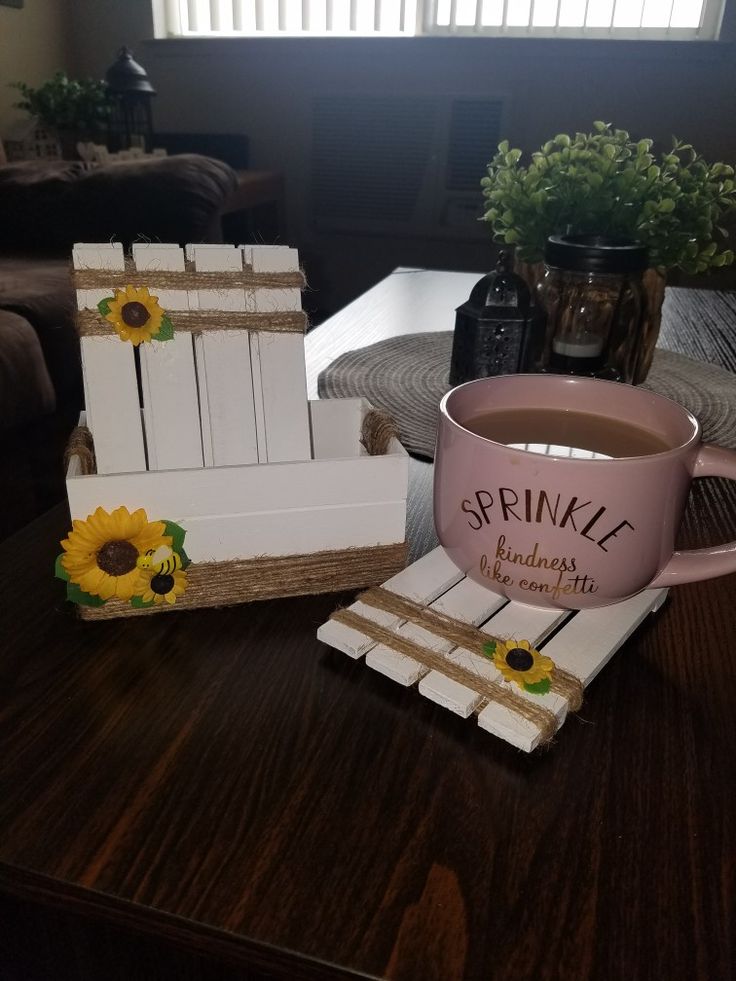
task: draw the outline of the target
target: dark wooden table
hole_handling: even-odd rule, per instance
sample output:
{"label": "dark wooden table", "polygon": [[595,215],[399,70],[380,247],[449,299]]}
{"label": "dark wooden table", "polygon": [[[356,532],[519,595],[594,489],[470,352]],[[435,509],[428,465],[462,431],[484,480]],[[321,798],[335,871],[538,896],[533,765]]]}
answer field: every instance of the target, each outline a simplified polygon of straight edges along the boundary
{"label": "dark wooden table", "polygon": [[[0,660],[0,977],[5,981],[160,981],[377,977],[423,981],[726,980],[735,976],[736,736],[736,576],[680,588],[593,682],[579,716],[569,719],[550,750],[529,757],[317,642],[315,629],[344,597],[326,596],[129,620],[81,623],[65,605],[50,570],[69,517],[59,506],[1,547],[2,649]],[[399,272],[307,337],[310,378],[336,354],[399,330],[446,329],[474,277]],[[736,295],[668,293],[662,344],[735,369]],[[736,536],[735,487],[709,480],[697,486],[684,533],[686,543]],[[430,515],[430,465],[413,462],[408,524],[414,557],[434,544]]]}

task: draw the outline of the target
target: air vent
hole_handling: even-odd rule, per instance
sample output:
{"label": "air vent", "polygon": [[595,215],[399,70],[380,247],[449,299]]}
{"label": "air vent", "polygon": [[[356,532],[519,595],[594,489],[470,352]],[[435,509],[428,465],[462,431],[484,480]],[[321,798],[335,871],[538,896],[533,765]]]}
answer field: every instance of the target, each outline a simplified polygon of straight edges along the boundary
{"label": "air vent", "polygon": [[500,142],[502,102],[497,100],[457,99],[452,101],[445,189],[455,191],[478,190],[481,177],[485,175],[487,165],[495,153]]}
{"label": "air vent", "polygon": [[313,104],[313,141],[311,161],[311,213],[315,230],[329,232],[366,233],[474,239],[488,233],[477,221],[482,212],[480,181],[499,141],[502,123],[503,100],[468,96],[390,97],[367,95],[317,97]]}
{"label": "air vent", "polygon": [[317,224],[351,221],[406,223],[413,219],[419,194],[424,181],[436,127],[437,107],[432,99],[353,97],[332,98],[315,99],[312,165],[312,213]]}

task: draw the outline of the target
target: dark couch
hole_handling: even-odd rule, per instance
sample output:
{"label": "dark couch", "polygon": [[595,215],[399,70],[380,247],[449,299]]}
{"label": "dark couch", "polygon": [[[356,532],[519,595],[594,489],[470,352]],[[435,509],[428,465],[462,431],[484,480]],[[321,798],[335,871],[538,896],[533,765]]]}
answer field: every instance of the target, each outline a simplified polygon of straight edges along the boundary
{"label": "dark couch", "polygon": [[22,317],[33,328],[38,344],[28,332],[28,346],[25,350],[11,321],[0,320],[0,426],[23,421],[33,414],[31,391],[37,391],[36,414],[47,413],[49,406],[43,366],[37,363],[39,345],[57,405],[80,403],[81,385],[78,345],[73,325],[74,297],[69,275],[69,259],[74,242],[121,241],[127,247],[138,238],[181,243],[220,240],[220,211],[237,184],[235,173],[228,165],[214,159],[193,155],[138,160],[91,168],[80,162],[32,162],[0,166],[0,309]]}
{"label": "dark couch", "polygon": [[[75,298],[70,279],[70,256],[74,242],[122,241],[126,248],[137,239],[179,243],[221,241],[220,212],[237,185],[236,173],[222,161],[196,155],[125,161],[96,168],[79,162],[31,162],[0,166],[0,462],[0,488],[4,503],[17,497],[19,508],[42,483],[48,467],[59,467],[63,442],[82,405],[82,382],[78,339],[74,326]],[[23,473],[32,487],[22,491]]]}

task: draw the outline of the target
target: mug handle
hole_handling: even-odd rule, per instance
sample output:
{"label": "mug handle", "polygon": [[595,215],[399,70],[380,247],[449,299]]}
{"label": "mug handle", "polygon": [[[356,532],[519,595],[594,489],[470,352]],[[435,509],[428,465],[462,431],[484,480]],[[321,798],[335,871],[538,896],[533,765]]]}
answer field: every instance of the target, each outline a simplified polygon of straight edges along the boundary
{"label": "mug handle", "polygon": [[[647,588],[656,588],[703,580],[728,574],[736,571],[736,540],[709,548],[675,551],[665,567]],[[700,449],[694,465],[693,478],[708,477],[721,477],[736,480],[736,452],[713,445],[703,445]]]}

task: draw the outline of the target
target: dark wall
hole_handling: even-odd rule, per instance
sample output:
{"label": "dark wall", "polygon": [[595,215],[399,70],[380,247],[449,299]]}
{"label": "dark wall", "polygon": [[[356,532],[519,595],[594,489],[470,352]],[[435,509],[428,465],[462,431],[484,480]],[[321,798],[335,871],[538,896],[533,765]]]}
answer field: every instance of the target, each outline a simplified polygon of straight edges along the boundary
{"label": "dark wall", "polygon": [[[334,309],[397,265],[424,265],[441,268],[486,269],[491,259],[487,243],[472,237],[467,241],[408,235],[382,236],[318,234],[310,223],[309,206],[312,100],[330,93],[426,95],[501,95],[506,99],[505,136],[522,149],[533,149],[556,132],[589,129],[594,119],[606,119],[640,137],[647,136],[668,145],[673,134],[692,142],[707,158],[736,162],[736,50],[731,43],[632,42],[433,38],[399,39],[261,39],[249,40],[187,40],[149,41],[136,47],[159,92],[154,109],[157,128],[170,131],[245,132],[250,137],[251,166],[282,170],[286,173],[288,236],[310,262],[307,271],[325,309]],[[102,31],[110,37],[110,5],[74,0],[80,22],[76,55],[80,69],[98,74],[111,57],[100,41]],[[150,16],[141,0],[132,0],[127,21],[115,20],[116,44],[151,36]]]}

